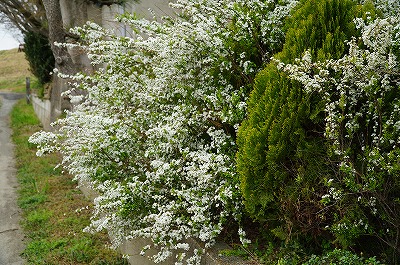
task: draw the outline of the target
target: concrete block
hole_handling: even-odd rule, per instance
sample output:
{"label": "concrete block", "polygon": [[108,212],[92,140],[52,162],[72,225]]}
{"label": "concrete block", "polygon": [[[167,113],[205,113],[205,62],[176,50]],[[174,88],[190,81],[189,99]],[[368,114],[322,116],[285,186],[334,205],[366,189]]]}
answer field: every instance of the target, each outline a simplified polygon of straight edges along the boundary
{"label": "concrete block", "polygon": [[51,121],[51,104],[50,100],[38,98],[36,95],[31,95],[31,101],[35,112],[42,124],[45,131],[46,130],[47,131],[51,129],[50,125]]}

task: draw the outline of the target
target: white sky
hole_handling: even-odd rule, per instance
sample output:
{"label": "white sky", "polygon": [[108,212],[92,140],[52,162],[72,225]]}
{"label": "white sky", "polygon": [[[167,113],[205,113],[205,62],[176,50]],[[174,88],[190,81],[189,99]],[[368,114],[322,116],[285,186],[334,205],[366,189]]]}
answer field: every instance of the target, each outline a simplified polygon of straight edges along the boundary
{"label": "white sky", "polygon": [[19,44],[19,41],[14,38],[12,33],[3,27],[4,26],[0,24],[0,50],[8,50],[10,49],[17,48]]}

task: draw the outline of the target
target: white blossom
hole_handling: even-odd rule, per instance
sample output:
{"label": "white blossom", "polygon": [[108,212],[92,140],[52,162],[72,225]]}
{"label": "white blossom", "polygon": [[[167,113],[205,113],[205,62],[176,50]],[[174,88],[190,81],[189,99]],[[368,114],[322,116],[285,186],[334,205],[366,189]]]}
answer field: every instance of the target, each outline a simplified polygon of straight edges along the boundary
{"label": "white blossom", "polygon": [[[158,263],[173,255],[179,257],[178,263],[198,264],[204,251],[195,249],[187,254],[188,246],[185,241],[188,237],[202,241],[207,248],[213,245],[229,217],[239,222],[243,208],[234,161],[236,148],[234,135],[246,112],[247,88],[238,86],[230,76],[234,71],[248,78],[248,85],[263,65],[252,62],[248,51],[236,49],[232,43],[255,41],[254,29],[261,31],[258,41],[268,49],[259,57],[270,58],[268,52],[279,49],[282,45],[284,34],[282,28],[284,20],[297,1],[247,0],[178,0],[170,4],[180,15],[159,21],[150,21],[127,14],[117,19],[137,32],[137,38],[119,37],[89,21],[85,27],[73,29],[73,33],[81,36],[81,42],[76,44],[58,44],[81,49],[86,52],[96,71],[91,75],[63,76],[71,79],[72,90],[66,93],[74,104],[73,112],[68,112],[66,118],[57,121],[54,133],[41,132],[32,136],[30,141],[40,146],[38,154],[55,151],[62,152],[64,167],[79,180],[86,182],[100,194],[94,201],[95,208],[91,224],[86,230],[99,231],[106,228],[113,237],[113,244],[116,248],[124,239],[148,238],[158,253],[151,258]],[[75,94],[81,90],[85,91],[85,97]],[[145,255],[148,246],[140,253]]]}

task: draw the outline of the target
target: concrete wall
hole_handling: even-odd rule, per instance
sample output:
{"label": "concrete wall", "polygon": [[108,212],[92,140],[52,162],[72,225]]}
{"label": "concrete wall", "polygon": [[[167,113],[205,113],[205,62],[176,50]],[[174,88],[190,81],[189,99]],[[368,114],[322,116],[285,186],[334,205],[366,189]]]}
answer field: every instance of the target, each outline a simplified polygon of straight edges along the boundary
{"label": "concrete wall", "polygon": [[[94,22],[114,31],[116,35],[135,37],[130,28],[115,21],[115,17],[126,12],[130,13],[134,13],[139,17],[153,19],[153,15],[160,17],[173,14],[173,10],[169,6],[170,0],[141,0],[138,2],[128,0],[124,5],[105,5],[101,7],[94,4],[92,2],[79,0],[60,0],[60,4],[63,22],[64,27],[68,30],[70,28],[83,25],[88,21]],[[68,83],[55,76],[54,78],[51,91],[51,96],[50,121],[53,122],[62,114],[65,109],[71,109],[68,99],[62,97],[61,93],[69,89]],[[68,50],[72,60],[76,67],[85,73],[92,73],[94,70],[85,52],[78,48],[69,48]],[[149,9],[153,10],[153,13],[149,11]],[[67,39],[66,41],[75,41]]]}
{"label": "concrete wall", "polygon": [[115,20],[116,15],[127,13],[134,14],[139,18],[145,18],[149,20],[154,19],[153,14],[157,20],[164,16],[171,16],[174,14],[174,10],[169,7],[169,3],[173,0],[142,0],[138,2],[129,1],[123,5],[118,5],[102,6],[102,24],[104,28],[110,29],[114,31],[116,35],[121,36],[134,37],[134,33],[128,26],[119,24]]}
{"label": "concrete wall", "polygon": [[169,7],[169,3],[175,1],[169,0],[142,0],[138,2],[140,3],[132,3],[128,4],[129,8],[127,8],[127,11],[133,13],[138,14],[136,15],[140,18],[145,18],[150,20],[153,19],[153,12],[157,19],[160,18],[164,16],[172,16],[174,11],[173,9]]}
{"label": "concrete wall", "polygon": [[43,100],[38,98],[36,95],[31,95],[31,102],[33,106],[35,112],[37,116],[41,122],[44,128],[44,130],[48,131],[50,130],[51,116],[51,104],[50,100],[46,99]]}
{"label": "concrete wall", "polygon": [[[220,242],[214,246],[206,252],[202,258],[201,265],[253,265],[258,264],[254,261],[248,260],[244,260],[238,257],[230,256],[220,256],[221,251],[225,250],[231,250],[230,246],[224,243]],[[145,239],[135,239],[137,240],[128,241],[122,244],[119,250],[130,258],[128,260],[131,265],[156,265],[148,257],[140,255],[141,249],[145,245],[149,244],[149,241]],[[190,244],[191,248],[201,248],[200,244],[194,240],[189,239],[186,241]],[[163,265],[174,265],[175,263],[174,255],[166,261],[158,264]],[[154,250],[147,254],[151,255],[155,254]]]}

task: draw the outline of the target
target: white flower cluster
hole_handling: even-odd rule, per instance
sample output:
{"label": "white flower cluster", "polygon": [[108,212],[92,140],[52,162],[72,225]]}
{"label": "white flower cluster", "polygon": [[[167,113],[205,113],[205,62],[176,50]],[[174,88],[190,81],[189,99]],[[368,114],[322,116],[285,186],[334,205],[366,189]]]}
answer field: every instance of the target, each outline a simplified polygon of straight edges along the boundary
{"label": "white flower cluster", "polygon": [[[288,0],[279,2],[270,0],[179,0],[171,6],[178,9],[178,15],[160,22],[137,19],[133,16],[125,15],[118,19],[127,24],[137,32],[137,38],[118,37],[92,23],[73,31],[83,37],[79,44],[67,44],[85,50],[97,71],[92,75],[79,74],[72,77],[74,87],[67,94],[74,95],[73,90],[85,90],[85,96],[73,96],[74,110],[56,124],[57,130],[53,133],[40,132],[31,137],[32,142],[39,145],[39,153],[58,151],[63,154],[63,164],[77,179],[87,182],[101,194],[95,201],[95,211],[90,230],[107,229],[114,237],[114,246],[118,246],[124,239],[149,238],[159,252],[152,259],[158,263],[175,254],[178,258],[177,263],[198,264],[203,250],[189,250],[186,238],[195,238],[203,241],[206,249],[214,243],[229,218],[240,222],[242,203],[234,160],[236,150],[235,135],[239,124],[245,116],[248,88],[268,54],[281,46],[284,35],[282,29],[283,21],[297,1]],[[242,242],[248,243],[241,228],[239,232]],[[257,58],[251,53],[258,48]]]}

